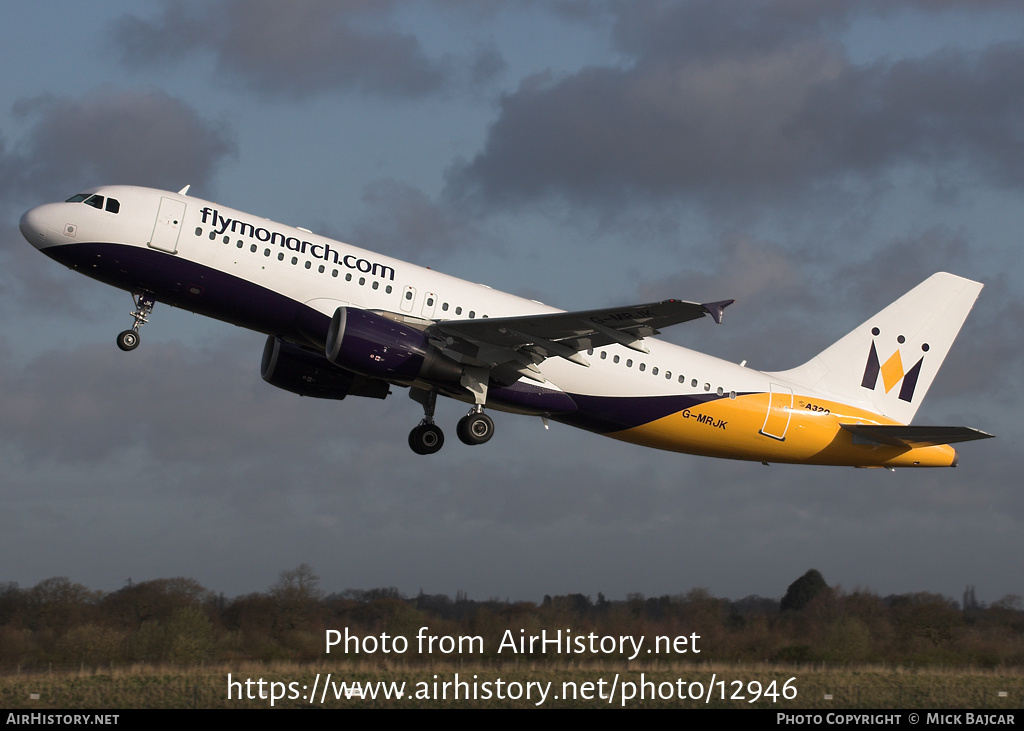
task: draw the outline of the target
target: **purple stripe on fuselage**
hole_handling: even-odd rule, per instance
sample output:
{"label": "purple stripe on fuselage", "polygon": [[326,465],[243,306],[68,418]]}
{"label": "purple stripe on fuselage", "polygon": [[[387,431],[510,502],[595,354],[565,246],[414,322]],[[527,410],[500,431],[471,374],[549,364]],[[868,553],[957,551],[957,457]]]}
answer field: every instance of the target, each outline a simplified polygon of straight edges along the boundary
{"label": "purple stripe on fuselage", "polygon": [[43,248],[43,253],[74,270],[112,286],[132,292],[148,291],[159,302],[260,332],[277,335],[292,340],[301,340],[304,333],[315,336],[322,333],[324,341],[331,318],[285,296],[243,279],[177,256],[155,250],[119,244],[101,243],[77,243]]}
{"label": "purple stripe on fuselage", "polygon": [[577,405],[569,395],[563,392],[541,387],[522,380],[505,387],[492,386],[488,391],[488,402],[493,401],[509,406],[519,408],[539,414],[547,414],[552,416],[576,411]]}
{"label": "purple stripe on fuselage", "polygon": [[[151,249],[110,243],[76,243],[44,248],[43,253],[66,266],[97,280],[130,292],[149,292],[160,302],[249,329],[297,342],[312,343],[324,348],[330,317],[288,297],[246,280],[174,255]],[[694,406],[721,398],[715,394],[698,394],[639,397],[610,397],[564,393],[520,381],[508,387],[491,387],[488,399],[539,414],[546,413],[554,420],[598,433],[616,432],[642,425]]]}
{"label": "purple stripe on fuselage", "polygon": [[572,414],[552,414],[552,419],[573,426],[602,434],[620,431],[643,425],[677,412],[726,397],[715,394],[691,394],[651,396],[632,396],[612,397],[569,394],[579,409]]}
{"label": "purple stripe on fuselage", "polygon": [[609,397],[559,392],[522,381],[507,387],[492,387],[488,392],[488,404],[496,402],[547,416],[556,421],[598,433],[616,432],[646,424],[674,413],[722,398],[716,394],[698,394],[640,397]]}

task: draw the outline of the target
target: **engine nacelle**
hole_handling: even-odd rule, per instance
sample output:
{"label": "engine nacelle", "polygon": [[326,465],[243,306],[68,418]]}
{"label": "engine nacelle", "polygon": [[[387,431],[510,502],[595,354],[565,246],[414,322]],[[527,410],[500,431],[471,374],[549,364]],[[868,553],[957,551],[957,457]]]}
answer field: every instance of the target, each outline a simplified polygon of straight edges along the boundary
{"label": "engine nacelle", "polygon": [[419,378],[457,382],[462,376],[462,366],[444,355],[431,345],[422,331],[358,308],[339,307],[333,316],[327,336],[326,357],[330,362],[359,374],[402,382],[411,382]]}
{"label": "engine nacelle", "polygon": [[330,399],[343,399],[348,395],[362,396],[384,399],[389,393],[389,383],[363,377],[341,369],[327,361],[323,356],[270,335],[264,349],[261,366],[261,375],[264,380],[274,386],[302,396]]}

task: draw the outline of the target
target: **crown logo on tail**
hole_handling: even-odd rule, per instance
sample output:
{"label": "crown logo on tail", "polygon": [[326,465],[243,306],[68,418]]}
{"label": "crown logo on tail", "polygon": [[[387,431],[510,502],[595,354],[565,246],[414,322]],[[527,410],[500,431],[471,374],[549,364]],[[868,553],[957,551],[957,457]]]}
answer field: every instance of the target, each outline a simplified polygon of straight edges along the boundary
{"label": "crown logo on tail", "polygon": [[[923,355],[909,371],[904,370],[901,354],[899,348],[882,364],[879,359],[874,340],[872,342],[862,380],[861,386],[873,391],[876,387],[879,375],[881,375],[885,393],[889,393],[902,379],[902,385],[899,392],[899,399],[911,403],[919,377],[924,358]],[[927,351],[927,344],[923,349]]]}

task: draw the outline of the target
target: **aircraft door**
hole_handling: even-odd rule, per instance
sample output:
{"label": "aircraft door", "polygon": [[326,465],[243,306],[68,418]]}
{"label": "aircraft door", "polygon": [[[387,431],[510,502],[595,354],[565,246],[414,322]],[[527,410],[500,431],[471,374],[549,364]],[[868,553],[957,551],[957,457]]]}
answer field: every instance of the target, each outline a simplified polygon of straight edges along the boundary
{"label": "aircraft door", "polygon": [[427,292],[426,291],[422,309],[422,316],[429,319],[433,319],[436,306],[436,294],[432,292]]}
{"label": "aircraft door", "polygon": [[177,244],[187,205],[181,201],[165,197],[161,197],[160,205],[149,246],[153,248],[173,254],[177,252]]}
{"label": "aircraft door", "polygon": [[413,310],[416,291],[414,287],[410,286],[405,286],[403,292],[402,299],[400,305],[400,309],[405,312],[411,313]]}
{"label": "aircraft door", "polygon": [[771,383],[769,389],[769,403],[764,423],[759,433],[763,435],[783,442],[791,420],[793,403],[793,393],[791,389],[783,385]]}

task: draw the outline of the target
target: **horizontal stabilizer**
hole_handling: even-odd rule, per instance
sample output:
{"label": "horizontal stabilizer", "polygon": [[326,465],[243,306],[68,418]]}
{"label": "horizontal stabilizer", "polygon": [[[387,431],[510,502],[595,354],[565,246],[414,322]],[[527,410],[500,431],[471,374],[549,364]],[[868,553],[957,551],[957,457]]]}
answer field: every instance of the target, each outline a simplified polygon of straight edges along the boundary
{"label": "horizontal stabilizer", "polygon": [[948,426],[910,426],[888,425],[842,424],[842,428],[853,434],[855,443],[871,443],[890,446],[910,448],[948,444],[995,437],[995,436],[970,427]]}

